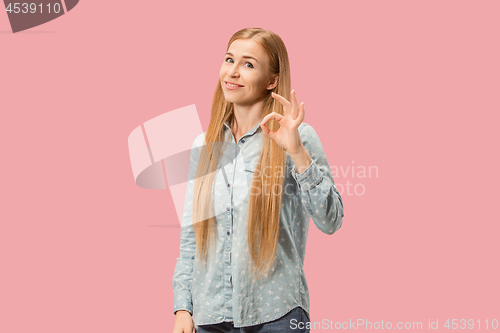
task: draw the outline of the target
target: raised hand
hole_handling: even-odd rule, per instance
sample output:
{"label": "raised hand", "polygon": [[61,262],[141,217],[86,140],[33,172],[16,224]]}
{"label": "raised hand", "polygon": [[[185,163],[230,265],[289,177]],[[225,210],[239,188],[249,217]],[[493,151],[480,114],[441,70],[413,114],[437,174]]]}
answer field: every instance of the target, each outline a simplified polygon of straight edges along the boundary
{"label": "raised hand", "polygon": [[[260,125],[265,135],[273,140],[283,149],[291,155],[296,155],[304,149],[303,143],[299,133],[298,128],[304,119],[305,113],[304,103],[302,102],[299,108],[295,92],[293,89],[290,94],[291,104],[288,100],[281,96],[272,92],[272,97],[278,100],[283,105],[284,115],[274,112],[271,113],[264,117]],[[265,124],[272,119],[278,121],[281,127],[275,132],[269,130]]]}

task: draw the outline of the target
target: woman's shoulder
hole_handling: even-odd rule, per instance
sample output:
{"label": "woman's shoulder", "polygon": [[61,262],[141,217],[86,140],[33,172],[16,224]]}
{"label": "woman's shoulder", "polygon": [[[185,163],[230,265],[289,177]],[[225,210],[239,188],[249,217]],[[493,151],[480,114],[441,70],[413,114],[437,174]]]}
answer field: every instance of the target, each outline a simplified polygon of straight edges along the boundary
{"label": "woman's shoulder", "polygon": [[298,129],[299,133],[301,136],[302,137],[307,137],[316,136],[317,134],[313,127],[313,126],[308,123],[303,122],[299,125]]}
{"label": "woman's shoulder", "polygon": [[312,145],[314,146],[321,145],[321,141],[318,135],[318,134],[312,125],[311,125],[307,123],[303,122],[298,126],[299,133],[304,144],[305,145]]}
{"label": "woman's shoulder", "polygon": [[305,127],[310,127],[308,126],[313,127],[310,124],[303,122],[299,125],[298,129],[300,134],[304,128]]}

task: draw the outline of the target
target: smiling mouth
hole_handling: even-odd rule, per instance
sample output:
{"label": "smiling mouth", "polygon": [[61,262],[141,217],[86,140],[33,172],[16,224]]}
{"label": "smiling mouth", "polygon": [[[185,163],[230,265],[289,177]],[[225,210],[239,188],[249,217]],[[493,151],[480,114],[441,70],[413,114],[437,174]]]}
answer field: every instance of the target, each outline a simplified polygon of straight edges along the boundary
{"label": "smiling mouth", "polygon": [[226,86],[226,87],[231,88],[239,88],[244,86],[239,85],[235,85],[230,83],[226,81],[224,81],[224,82]]}

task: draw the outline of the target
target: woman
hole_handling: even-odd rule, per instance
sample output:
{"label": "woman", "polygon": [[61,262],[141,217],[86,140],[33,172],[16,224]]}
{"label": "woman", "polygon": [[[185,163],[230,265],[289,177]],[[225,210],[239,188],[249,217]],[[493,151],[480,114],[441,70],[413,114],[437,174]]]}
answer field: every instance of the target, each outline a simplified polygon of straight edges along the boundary
{"label": "woman", "polygon": [[318,229],[327,234],[333,234],[342,225],[343,209],[342,199],[335,186],[331,171],[320,141],[313,127],[303,122],[305,111],[303,102],[299,107],[294,91],[290,91],[290,69],[286,48],[281,38],[273,32],[258,28],[248,28],[236,32],[229,41],[212,104],[210,124],[207,131],[196,138],[192,146],[188,186],[182,221],[180,251],[173,278],[175,326],[174,333],[192,332],[194,326],[197,332],[287,332],[294,328],[293,332],[310,332],[305,326],[309,320],[309,295],[303,267],[309,221],[311,217]]}

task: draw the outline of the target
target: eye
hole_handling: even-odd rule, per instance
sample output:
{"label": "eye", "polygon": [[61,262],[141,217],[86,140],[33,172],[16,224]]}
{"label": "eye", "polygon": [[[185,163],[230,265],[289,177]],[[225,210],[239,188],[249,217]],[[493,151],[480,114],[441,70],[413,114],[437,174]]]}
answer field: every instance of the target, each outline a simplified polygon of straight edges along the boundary
{"label": "eye", "polygon": [[[249,62],[247,62],[246,64],[245,62],[245,67],[250,68],[254,68],[253,64]],[[229,62],[232,63],[234,62],[232,58],[228,57],[226,59],[225,57],[225,62]],[[248,65],[250,66],[247,66]]]}

